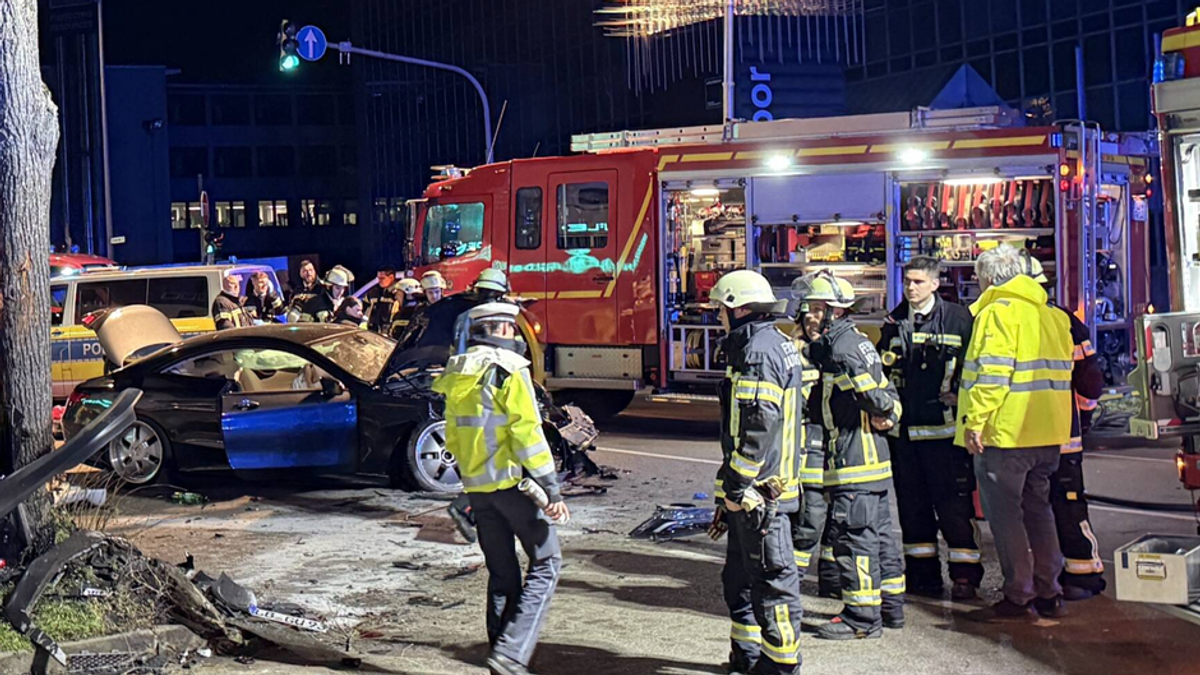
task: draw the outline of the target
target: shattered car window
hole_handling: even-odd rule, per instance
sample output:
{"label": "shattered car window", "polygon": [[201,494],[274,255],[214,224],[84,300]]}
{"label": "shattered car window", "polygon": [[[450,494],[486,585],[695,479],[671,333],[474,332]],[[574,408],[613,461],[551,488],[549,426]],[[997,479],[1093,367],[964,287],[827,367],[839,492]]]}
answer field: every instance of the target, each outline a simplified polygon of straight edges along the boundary
{"label": "shattered car window", "polygon": [[392,340],[368,331],[355,331],[314,343],[309,346],[335,363],[357,379],[367,383],[375,383],[388,361],[395,346]]}

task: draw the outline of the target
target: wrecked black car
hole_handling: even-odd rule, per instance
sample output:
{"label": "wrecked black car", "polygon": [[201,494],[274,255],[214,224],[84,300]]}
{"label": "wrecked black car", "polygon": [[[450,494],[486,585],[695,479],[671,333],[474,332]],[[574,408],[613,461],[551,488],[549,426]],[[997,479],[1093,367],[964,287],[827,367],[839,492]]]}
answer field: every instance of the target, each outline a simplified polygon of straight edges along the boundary
{"label": "wrecked black car", "polygon": [[[295,468],[311,473],[387,475],[394,487],[433,492],[458,492],[462,488],[455,461],[446,448],[440,397],[429,388],[446,354],[397,353],[394,340],[351,326],[323,324],[269,325],[220,331],[183,339],[159,311],[142,305],[103,311],[91,321],[112,371],[80,384],[70,397],[63,418],[64,433],[69,439],[129,387],[143,390],[135,422],[94,460],[134,485],[178,480],[180,473],[203,471],[276,472]],[[556,408],[547,396],[541,396],[547,435],[565,472],[593,466],[584,454],[596,437],[594,424],[578,410]]]}

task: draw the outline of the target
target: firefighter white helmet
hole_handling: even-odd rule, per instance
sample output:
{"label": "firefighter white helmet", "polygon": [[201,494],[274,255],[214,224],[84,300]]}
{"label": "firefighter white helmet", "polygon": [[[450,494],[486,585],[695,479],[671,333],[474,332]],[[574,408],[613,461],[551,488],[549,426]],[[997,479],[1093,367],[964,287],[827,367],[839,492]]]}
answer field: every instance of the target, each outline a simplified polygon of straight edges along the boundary
{"label": "firefighter white helmet", "polygon": [[423,274],[420,281],[422,288],[426,290],[435,289],[445,290],[447,285],[445,280],[441,273],[435,270],[430,270]]}
{"label": "firefighter white helmet", "polygon": [[822,271],[796,279],[792,285],[792,296],[802,304],[817,301],[822,301],[833,307],[842,308],[851,308],[855,303],[856,298],[853,286],[846,280],[835,276],[827,271]]}
{"label": "firefighter white helmet", "polygon": [[759,273],[749,270],[739,270],[723,275],[710,291],[710,298],[713,305],[732,309],[752,306],[756,309],[774,312],[782,311],[786,304],[786,300],[781,301],[776,298],[768,280]]}
{"label": "firefighter white helmet", "polygon": [[502,293],[509,293],[509,282],[506,274],[502,270],[494,268],[487,268],[480,273],[474,284],[475,290],[490,290]]}
{"label": "firefighter white helmet", "polygon": [[407,295],[412,295],[423,291],[421,284],[418,280],[410,278],[399,279],[397,285],[400,291]]}
{"label": "firefighter white helmet", "polygon": [[492,302],[479,305],[469,310],[467,316],[472,324],[487,321],[498,321],[515,322],[520,310],[518,305],[506,302]]}
{"label": "firefighter white helmet", "polygon": [[327,285],[348,287],[354,280],[354,275],[347,269],[341,265],[337,265],[328,271],[324,280]]}

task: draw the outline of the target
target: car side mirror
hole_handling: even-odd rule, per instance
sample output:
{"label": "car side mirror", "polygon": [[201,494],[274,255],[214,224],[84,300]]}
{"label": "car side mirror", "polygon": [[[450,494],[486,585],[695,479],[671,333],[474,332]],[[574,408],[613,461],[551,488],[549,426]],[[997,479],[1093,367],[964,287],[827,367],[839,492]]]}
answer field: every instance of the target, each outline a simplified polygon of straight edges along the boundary
{"label": "car side mirror", "polygon": [[336,379],[329,377],[322,377],[320,381],[322,396],[326,398],[333,398],[345,393],[345,387]]}

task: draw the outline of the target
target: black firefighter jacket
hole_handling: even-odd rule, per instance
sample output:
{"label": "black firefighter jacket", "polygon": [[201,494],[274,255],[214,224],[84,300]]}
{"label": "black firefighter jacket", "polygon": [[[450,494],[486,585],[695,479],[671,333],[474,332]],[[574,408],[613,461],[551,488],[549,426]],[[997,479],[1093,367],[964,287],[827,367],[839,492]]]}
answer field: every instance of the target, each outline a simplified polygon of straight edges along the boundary
{"label": "black firefighter jacket", "polygon": [[223,290],[212,303],[212,314],[217,330],[253,326],[253,321],[243,307],[240,298]]}
{"label": "black firefighter jacket", "polygon": [[716,498],[740,502],[745,492],[755,484],[776,476],[782,480],[785,490],[778,502],[779,513],[792,513],[799,509],[800,485],[796,474],[797,456],[805,452],[803,413],[805,404],[800,354],[793,341],[776,327],[770,318],[750,322],[732,330],[723,343],[723,352],[726,356],[727,376],[719,388],[722,419],[721,441],[723,460],[716,482]]}
{"label": "black firefighter jacket", "polygon": [[941,394],[958,392],[966,346],[970,343],[973,318],[966,307],[937,298],[929,315],[918,315],[915,320],[909,318],[909,302],[903,301],[885,319],[878,348],[884,364],[884,370],[897,390],[903,407],[902,431],[910,441],[953,440],[956,430],[955,421],[956,409],[941,402]]}
{"label": "black firefighter jacket", "polygon": [[893,385],[884,375],[881,359],[874,346],[856,327],[850,318],[842,318],[833,321],[827,333],[809,347],[809,356],[820,367],[822,377],[814,396],[820,396],[821,415],[825,432],[825,463],[824,486],[827,491],[881,491],[889,489],[892,472],[886,433],[875,431],[871,424],[871,415],[886,418],[898,425],[903,408]]}

